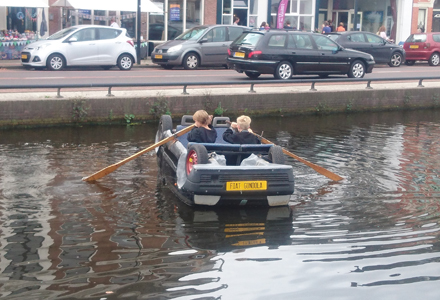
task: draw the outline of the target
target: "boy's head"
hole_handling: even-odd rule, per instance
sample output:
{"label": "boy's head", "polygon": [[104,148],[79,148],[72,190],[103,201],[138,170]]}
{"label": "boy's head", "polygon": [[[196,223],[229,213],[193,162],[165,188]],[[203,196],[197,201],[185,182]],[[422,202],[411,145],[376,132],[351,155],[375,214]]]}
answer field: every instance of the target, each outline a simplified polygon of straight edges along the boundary
{"label": "boy's head", "polygon": [[248,130],[250,128],[251,118],[247,116],[243,115],[237,118],[237,124],[239,131],[244,130]]}
{"label": "boy's head", "polygon": [[207,112],[204,110],[199,110],[194,113],[193,118],[194,121],[200,123],[202,125],[208,125],[209,116]]}

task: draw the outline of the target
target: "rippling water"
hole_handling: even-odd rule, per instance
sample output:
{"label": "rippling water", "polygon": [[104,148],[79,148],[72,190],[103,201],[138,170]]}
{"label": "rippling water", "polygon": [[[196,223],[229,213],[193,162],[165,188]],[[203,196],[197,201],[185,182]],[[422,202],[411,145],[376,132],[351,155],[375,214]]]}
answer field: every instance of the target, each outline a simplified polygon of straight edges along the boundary
{"label": "rippling water", "polygon": [[252,127],[270,140],[287,148],[292,152],[345,178],[341,183],[332,182],[290,157],[287,162],[295,166],[296,189],[289,206],[276,208],[206,209],[188,207],[181,203],[157,179],[157,169],[154,151],[128,163],[95,184],[83,183],[81,179],[154,143],[155,126],[62,128],[0,131],[0,298],[6,299],[307,299],[439,299],[440,259],[440,190],[439,163],[440,111],[409,112],[339,115],[334,116],[255,119]]}

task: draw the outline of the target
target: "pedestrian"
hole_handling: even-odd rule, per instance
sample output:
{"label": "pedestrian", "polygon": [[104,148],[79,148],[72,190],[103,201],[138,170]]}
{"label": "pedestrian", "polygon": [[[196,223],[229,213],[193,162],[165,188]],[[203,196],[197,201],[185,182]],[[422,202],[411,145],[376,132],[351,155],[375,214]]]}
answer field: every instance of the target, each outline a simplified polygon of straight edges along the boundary
{"label": "pedestrian", "polygon": [[330,32],[334,32],[335,31],[334,28],[332,21],[333,20],[328,20],[327,23],[328,21],[328,25],[330,28]]}
{"label": "pedestrian", "polygon": [[344,25],[344,23],[342,22],[340,22],[338,27],[336,31],[339,32],[344,32],[346,31]]}
{"label": "pedestrian", "polygon": [[213,128],[211,124],[213,116],[208,114],[205,110],[199,110],[194,113],[193,118],[195,122],[195,126],[188,134],[187,139],[189,142],[204,143],[213,143],[216,141],[217,135],[215,128]]}
{"label": "pedestrian", "polygon": [[110,26],[115,28],[119,28],[120,27],[116,21],[115,17],[112,17],[111,19],[111,23],[110,21],[111,25]]}
{"label": "pedestrian", "polygon": [[223,134],[223,140],[229,143],[234,144],[261,144],[260,140],[251,132],[253,132],[250,128],[251,118],[247,116],[243,115],[238,117],[236,122],[232,122],[229,127]]}
{"label": "pedestrian", "polygon": [[292,23],[288,20],[287,20],[284,26],[284,29],[292,29],[291,24]]}
{"label": "pedestrian", "polygon": [[377,33],[377,35],[381,36],[384,39],[390,42],[393,42],[393,40],[389,38],[386,34],[386,28],[383,24],[379,29]]}
{"label": "pedestrian", "polygon": [[265,30],[269,29],[269,27],[266,22],[262,22],[260,26],[260,32],[261,30]]}
{"label": "pedestrian", "polygon": [[239,25],[240,19],[240,18],[236,16],[234,20],[234,25]]}
{"label": "pedestrian", "polygon": [[322,32],[322,34],[326,34],[331,32],[331,27],[330,29],[328,21],[325,21],[323,25]]}

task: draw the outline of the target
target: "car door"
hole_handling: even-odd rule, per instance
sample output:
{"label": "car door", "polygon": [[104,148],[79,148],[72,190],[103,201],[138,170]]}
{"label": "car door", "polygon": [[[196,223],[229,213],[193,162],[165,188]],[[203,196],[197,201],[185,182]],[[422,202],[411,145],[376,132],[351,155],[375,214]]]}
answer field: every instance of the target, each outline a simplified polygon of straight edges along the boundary
{"label": "car door", "polygon": [[124,41],[122,39],[118,39],[122,32],[122,29],[112,28],[98,28],[98,38],[96,41],[98,48],[99,64],[104,65],[115,65],[117,58],[121,52],[121,49],[123,46]]}
{"label": "car door", "polygon": [[382,38],[379,36],[373,34],[367,33],[365,35],[367,40],[370,45],[370,49],[371,49],[369,53],[374,57],[376,63],[387,63],[390,61],[391,53],[392,50],[387,46],[387,42]]}
{"label": "car door", "polygon": [[302,74],[312,73],[316,73],[319,69],[319,59],[317,50],[314,48],[312,40],[310,35],[306,34],[291,33],[289,35],[288,48],[289,55],[294,63],[295,73]]}
{"label": "car door", "polygon": [[96,41],[96,36],[97,36],[95,28],[85,28],[80,30],[75,33],[63,43],[67,43],[66,48],[66,54],[67,65],[94,65],[99,64],[98,59],[98,47]]}
{"label": "car door", "polygon": [[228,47],[229,44],[226,39],[226,25],[221,27],[215,27],[209,30],[200,40],[201,44],[200,50],[202,55],[201,60],[201,65],[220,64],[224,64],[226,59]]}
{"label": "car door", "polygon": [[339,49],[340,48],[337,44],[327,37],[323,35],[314,35],[312,36],[317,48],[319,64],[318,67],[318,71],[321,72],[330,74],[333,73],[344,73],[348,68],[349,63],[348,57],[340,54]]}

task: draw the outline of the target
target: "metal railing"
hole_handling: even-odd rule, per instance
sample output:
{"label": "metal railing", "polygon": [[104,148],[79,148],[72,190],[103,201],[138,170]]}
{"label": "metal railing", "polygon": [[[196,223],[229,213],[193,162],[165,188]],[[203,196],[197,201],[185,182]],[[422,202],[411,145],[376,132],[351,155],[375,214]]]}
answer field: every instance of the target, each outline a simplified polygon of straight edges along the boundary
{"label": "metal railing", "polygon": [[282,84],[284,87],[296,84],[310,84],[311,86],[310,91],[317,91],[316,84],[322,84],[335,83],[354,84],[366,83],[365,89],[374,89],[371,85],[372,82],[387,82],[414,81],[418,82],[416,87],[423,88],[423,81],[428,80],[440,81],[440,76],[431,76],[427,77],[417,77],[399,78],[395,77],[391,78],[360,79],[352,78],[338,78],[316,79],[302,79],[280,80],[245,80],[235,81],[213,82],[190,82],[168,83],[91,83],[69,84],[17,84],[13,85],[0,84],[0,90],[7,89],[57,89],[57,98],[64,98],[61,95],[61,89],[90,88],[108,88],[107,97],[115,96],[111,92],[112,88],[139,87],[183,87],[182,95],[189,95],[187,89],[188,87],[211,86],[221,86],[232,85],[236,86],[243,85],[250,85],[249,93],[256,93],[255,88],[254,90],[255,85],[277,85]]}

